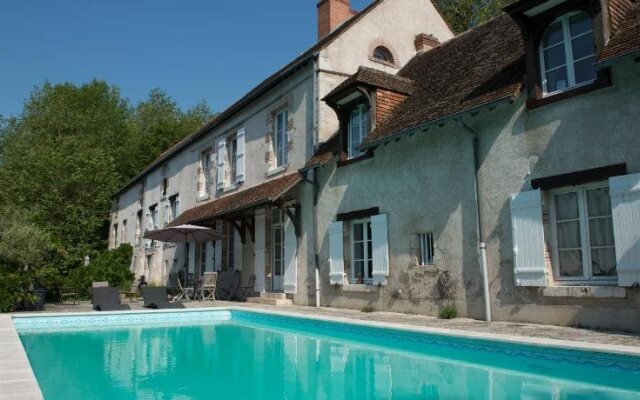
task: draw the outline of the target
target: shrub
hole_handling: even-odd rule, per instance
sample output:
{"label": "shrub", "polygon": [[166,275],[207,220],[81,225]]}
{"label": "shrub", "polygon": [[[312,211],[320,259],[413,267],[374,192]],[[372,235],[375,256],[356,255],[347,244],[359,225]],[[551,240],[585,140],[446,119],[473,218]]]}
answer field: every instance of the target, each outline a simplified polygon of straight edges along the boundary
{"label": "shrub", "polygon": [[457,317],[457,309],[455,305],[453,304],[448,304],[441,309],[439,313],[439,317],[442,319],[452,319]]}
{"label": "shrub", "polygon": [[371,305],[365,305],[361,310],[361,312],[366,313],[370,313],[374,311],[375,311],[374,307]]}
{"label": "shrub", "polygon": [[457,317],[457,309],[455,305],[456,304],[451,303],[446,305],[441,309],[439,313],[439,317],[442,319],[452,319]]}
{"label": "shrub", "polygon": [[17,272],[7,272],[3,266],[0,266],[0,312],[10,312],[22,309],[25,303],[32,303],[36,299],[29,290],[30,283],[32,282],[28,274]]}
{"label": "shrub", "polygon": [[110,286],[119,288],[125,290],[129,289],[134,279],[134,275],[130,270],[131,259],[133,250],[129,244],[124,244],[113,250],[106,251],[98,255],[92,263],[87,267],[79,267],[71,271],[65,281],[65,286],[72,287],[78,290],[78,295],[85,298],[89,297],[92,282],[101,281],[108,281]]}

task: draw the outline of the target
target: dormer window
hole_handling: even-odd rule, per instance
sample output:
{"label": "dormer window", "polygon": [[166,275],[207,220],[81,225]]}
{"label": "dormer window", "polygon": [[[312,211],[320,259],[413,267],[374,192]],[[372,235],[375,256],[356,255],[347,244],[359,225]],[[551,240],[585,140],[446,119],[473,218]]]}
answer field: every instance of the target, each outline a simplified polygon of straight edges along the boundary
{"label": "dormer window", "polygon": [[364,154],[356,148],[361,144],[364,139],[369,132],[369,111],[367,106],[361,103],[361,104],[355,106],[351,111],[348,123],[348,158],[354,158]]}
{"label": "dormer window", "polygon": [[544,95],[549,95],[594,82],[597,77],[595,66],[596,57],[595,50],[594,33],[591,18],[586,12],[579,11],[566,14],[552,22],[545,30],[540,45],[540,63],[542,75],[542,87]]}

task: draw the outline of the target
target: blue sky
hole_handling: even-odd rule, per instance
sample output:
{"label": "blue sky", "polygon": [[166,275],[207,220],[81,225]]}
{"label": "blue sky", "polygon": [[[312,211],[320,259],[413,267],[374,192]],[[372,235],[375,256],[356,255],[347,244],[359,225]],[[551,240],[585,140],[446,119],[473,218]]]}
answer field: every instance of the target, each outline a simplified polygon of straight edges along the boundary
{"label": "blue sky", "polygon": [[[0,11],[0,116],[17,115],[32,89],[47,80],[53,83],[68,82],[79,84],[95,78],[105,80],[120,87],[122,94],[133,102],[144,99],[152,88],[159,87],[172,96],[182,108],[188,108],[204,98],[215,111],[221,111],[265,78],[313,44],[316,39],[316,0],[49,0],[2,0]],[[371,0],[352,0],[352,6],[359,11]]]}

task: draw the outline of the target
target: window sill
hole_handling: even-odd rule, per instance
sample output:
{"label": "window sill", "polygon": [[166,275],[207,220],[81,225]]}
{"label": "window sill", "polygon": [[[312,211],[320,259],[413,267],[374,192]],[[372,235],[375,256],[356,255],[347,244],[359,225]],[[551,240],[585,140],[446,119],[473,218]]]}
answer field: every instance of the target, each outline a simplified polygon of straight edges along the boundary
{"label": "window sill", "polygon": [[338,160],[337,165],[337,167],[342,167],[356,163],[362,161],[369,159],[373,157],[373,155],[370,151],[356,157],[348,159],[344,159]]}
{"label": "window sill", "polygon": [[266,175],[268,176],[266,177],[271,177],[278,174],[282,173],[287,170],[288,166],[288,164],[272,169],[268,170]]}
{"label": "window sill", "polygon": [[208,194],[204,195],[200,195],[196,198],[196,202],[206,201],[210,199],[210,195]]}
{"label": "window sill", "polygon": [[626,298],[626,290],[624,287],[612,286],[553,286],[543,288],[543,297],[560,298]]}
{"label": "window sill", "polygon": [[344,292],[363,293],[377,293],[378,291],[378,286],[370,284],[345,284],[342,288],[343,293]]}
{"label": "window sill", "polygon": [[608,69],[600,72],[598,78],[591,84],[580,86],[555,94],[545,97],[537,97],[529,99],[526,104],[528,109],[530,110],[550,104],[570,98],[612,86],[610,71]]}

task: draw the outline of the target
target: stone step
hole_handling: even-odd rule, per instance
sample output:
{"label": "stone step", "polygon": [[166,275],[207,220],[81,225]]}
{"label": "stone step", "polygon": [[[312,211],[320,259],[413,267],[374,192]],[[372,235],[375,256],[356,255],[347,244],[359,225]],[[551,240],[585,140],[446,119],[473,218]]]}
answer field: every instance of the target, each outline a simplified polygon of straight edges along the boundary
{"label": "stone step", "polygon": [[292,303],[293,302],[289,299],[280,299],[264,297],[250,297],[245,300],[249,303],[261,304],[274,305],[278,306],[281,305],[291,305]]}
{"label": "stone step", "polygon": [[286,295],[285,293],[271,292],[262,292],[261,294],[260,292],[260,297],[263,298],[273,299],[286,300]]}

